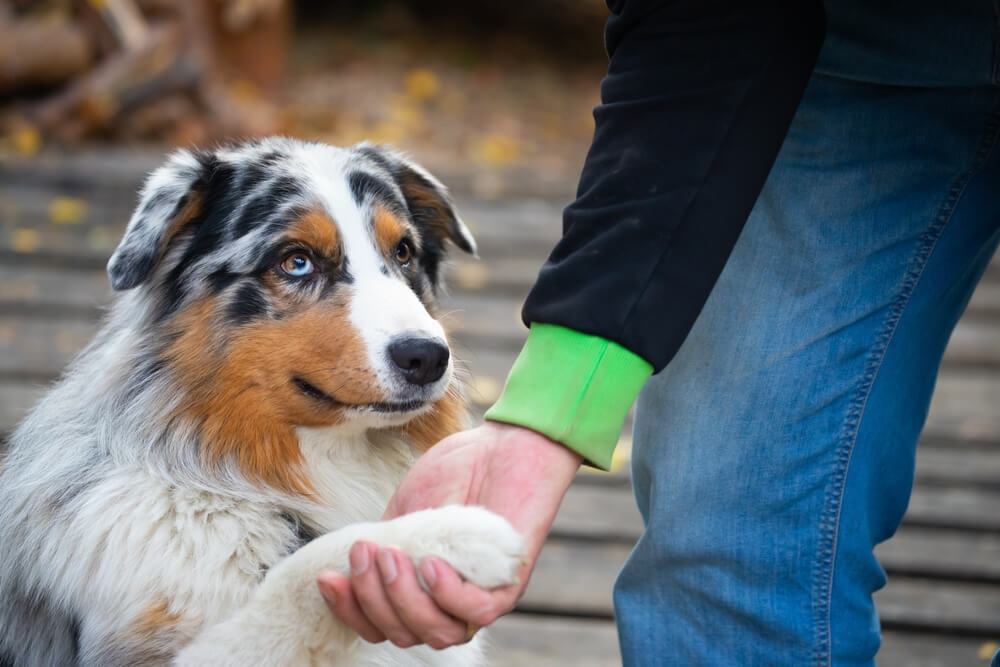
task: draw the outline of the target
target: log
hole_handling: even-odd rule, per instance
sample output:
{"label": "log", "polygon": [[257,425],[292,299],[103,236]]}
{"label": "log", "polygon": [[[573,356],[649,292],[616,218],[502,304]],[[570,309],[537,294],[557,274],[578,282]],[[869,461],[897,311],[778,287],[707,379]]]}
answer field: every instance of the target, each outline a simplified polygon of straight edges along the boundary
{"label": "log", "polygon": [[[33,110],[34,121],[44,130],[59,133],[61,139],[72,141],[80,139],[84,135],[107,128],[121,112],[133,108],[162,94],[193,85],[197,80],[197,67],[178,55],[183,40],[179,25],[174,24],[158,27],[150,32],[149,38],[140,49],[118,52],[77,80],[66,90],[45,101]],[[74,126],[70,120],[76,120],[80,125]]]}
{"label": "log", "polygon": [[0,22],[0,94],[8,94],[26,89],[48,87],[60,84],[88,69],[91,65],[95,56],[94,47],[85,31],[79,26],[67,20],[48,20],[30,17]]}

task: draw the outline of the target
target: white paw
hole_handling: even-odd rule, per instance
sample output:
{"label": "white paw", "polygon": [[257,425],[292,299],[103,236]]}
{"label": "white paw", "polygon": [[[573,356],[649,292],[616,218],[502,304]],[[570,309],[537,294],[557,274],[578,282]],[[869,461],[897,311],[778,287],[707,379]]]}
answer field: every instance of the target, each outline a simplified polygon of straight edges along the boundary
{"label": "white paw", "polygon": [[388,522],[389,537],[417,564],[425,558],[432,556],[440,558],[449,564],[466,580],[484,589],[518,583],[517,573],[525,559],[525,545],[522,537],[506,519],[482,507],[453,505],[412,513]]}

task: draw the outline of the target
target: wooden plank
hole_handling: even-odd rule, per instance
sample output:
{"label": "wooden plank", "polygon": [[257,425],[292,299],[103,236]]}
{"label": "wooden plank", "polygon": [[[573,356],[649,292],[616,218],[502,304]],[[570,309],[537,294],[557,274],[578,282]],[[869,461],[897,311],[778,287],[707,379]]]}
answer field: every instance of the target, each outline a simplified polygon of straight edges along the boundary
{"label": "wooden plank", "polygon": [[448,329],[463,337],[470,346],[481,348],[504,349],[515,352],[519,351],[528,333],[528,329],[521,320],[522,301],[518,299],[457,292],[450,296],[441,308],[446,315],[442,320]]}
{"label": "wooden plank", "polygon": [[965,487],[943,487],[926,486],[914,488],[904,522],[916,525],[955,528],[978,531],[1000,531],[1000,491],[988,489]]}
{"label": "wooden plank", "polygon": [[[501,667],[529,667],[610,666],[621,665],[615,626],[612,621],[553,616],[531,615],[514,613],[502,618],[490,628],[488,657],[491,664]],[[882,645],[877,655],[877,664],[881,667],[984,667],[989,659],[985,657],[997,646],[996,642],[983,638],[955,637],[889,630],[883,633]],[[659,656],[668,661],[670,656]]]}
{"label": "wooden plank", "polygon": [[499,667],[613,667],[621,665],[616,629],[613,621],[513,613],[502,618],[490,627],[487,640],[490,647],[487,654],[489,664]]}
{"label": "wooden plank", "polygon": [[957,325],[951,337],[942,362],[946,364],[967,366],[973,368],[1000,368],[1000,318],[988,319],[969,317],[961,320]]}
{"label": "wooden plank", "polygon": [[883,631],[883,641],[876,658],[879,667],[986,667],[992,647],[1000,648],[995,641],[985,638],[958,637],[916,632],[889,631]]}
{"label": "wooden plank", "polygon": [[1000,489],[1000,447],[996,447],[992,450],[971,448],[964,450],[949,449],[921,443],[918,447],[916,461],[916,480],[918,484],[953,485],[975,485]]}
{"label": "wooden plank", "polygon": [[[520,604],[521,609],[539,613],[612,617],[612,588],[615,576],[629,553],[628,545],[558,539],[553,539],[544,547],[531,581]],[[880,615],[886,627],[1000,636],[1000,584],[985,582],[968,582],[909,576],[890,570],[889,585],[875,595]],[[890,568],[892,561],[901,562],[906,559],[919,564],[922,557],[900,553],[900,549],[915,547],[937,549],[938,555],[947,553],[956,567],[962,567],[961,557],[954,549],[972,544],[971,540],[955,541],[943,549],[930,543],[933,537],[930,533],[912,533],[900,543],[900,548],[881,552]],[[982,559],[979,565],[997,575],[996,557],[997,542],[993,541],[972,558]],[[926,557],[923,562],[930,562],[933,557]],[[992,564],[984,560],[992,556]],[[972,557],[964,565],[969,567]]]}
{"label": "wooden plank", "polygon": [[[969,580],[1000,584],[1000,534],[925,528],[904,524],[895,536],[877,547],[876,556],[889,573],[935,577],[954,580]],[[623,539],[617,542],[599,542],[600,538],[611,539],[608,535],[594,531],[596,520],[574,532],[568,530],[564,515],[557,519],[557,535],[585,535],[595,540],[590,543],[578,540],[564,540],[559,537],[553,538],[545,548],[551,551],[539,563],[553,562],[554,578],[561,580],[566,577],[565,587],[572,588],[577,575],[558,571],[558,557],[567,562],[600,563],[602,568],[615,571],[627,555],[633,539]],[[600,584],[589,579],[585,582],[589,589],[580,593],[590,611],[594,611],[593,598],[588,596],[600,594]],[[551,594],[539,594],[538,600],[551,599]],[[612,490],[603,497],[614,495]]]}
{"label": "wooden plank", "polygon": [[940,633],[952,633],[982,636],[1000,636],[1000,586],[897,576],[890,578],[889,584],[875,595],[875,601],[884,627]]}
{"label": "wooden plank", "polygon": [[932,448],[943,451],[953,452],[959,454],[966,452],[984,452],[988,453],[1000,451],[1000,436],[992,438],[960,438],[941,436],[925,432],[921,437],[919,447]]}
{"label": "wooden plank", "polygon": [[481,260],[464,259],[451,266],[445,277],[455,291],[470,291],[480,293],[497,293],[511,296],[521,301],[525,298],[536,279],[541,266],[540,258],[510,255],[502,257],[480,253]]}
{"label": "wooden plank", "polygon": [[943,369],[939,375],[925,429],[927,436],[966,438],[977,440],[996,440],[1000,432],[1000,381],[1000,374],[988,371],[980,371]]}
{"label": "wooden plank", "polygon": [[892,574],[900,574],[958,580],[972,580],[1000,584],[1000,535],[993,533],[976,533],[915,527],[911,525],[902,527],[894,537],[876,547],[875,553],[883,567]]}
{"label": "wooden plank", "polygon": [[983,280],[976,288],[963,315],[963,319],[972,318],[997,319],[1000,315],[1000,281],[988,280]]}
{"label": "wooden plank", "polygon": [[27,413],[30,408],[40,399],[45,390],[45,385],[37,383],[12,381],[0,378],[0,440],[7,437]]}
{"label": "wooden plank", "polygon": [[611,544],[554,538],[547,542],[540,555],[532,578],[519,605],[519,609],[539,612],[612,617],[612,588],[615,577],[630,552],[631,546],[626,544]]}
{"label": "wooden plank", "polygon": [[162,162],[164,151],[138,151],[129,148],[102,146],[99,150],[89,149],[67,152],[45,152],[28,157],[6,155],[0,158],[0,182],[22,187],[33,186],[55,189],[98,190],[122,190],[126,192],[135,192],[146,174]]}
{"label": "wooden plank", "polygon": [[599,485],[573,484],[567,493],[553,525],[553,534],[561,536],[580,536],[596,540],[619,541],[630,544],[636,540],[642,531],[642,521],[630,489]]}
{"label": "wooden plank", "polygon": [[[611,594],[614,578],[630,552],[631,545],[627,543],[611,543],[553,537],[548,541],[539,558],[534,575],[521,603],[523,608],[537,612],[598,616],[610,614]],[[985,535],[905,527],[893,538],[876,549],[876,555],[894,583],[898,576],[904,583],[915,577],[941,580],[943,587],[949,582],[972,582],[985,585],[984,590],[993,590],[993,596],[1000,593],[1000,535]]]}
{"label": "wooden plank", "polygon": [[[480,245],[507,244],[507,248],[530,246],[532,255],[544,260],[561,236],[562,210],[565,203],[537,199],[490,201],[472,198],[458,192],[455,197],[458,210]],[[481,257],[491,257],[484,252],[479,252]]]}
{"label": "wooden plank", "polygon": [[18,318],[7,315],[0,317],[0,374],[45,378],[56,377],[64,368],[73,355],[87,343],[96,331],[98,325],[94,320]]}
{"label": "wooden plank", "polygon": [[[637,539],[642,529],[642,523],[630,489],[611,486],[581,484],[573,484],[568,492],[553,527],[555,533],[561,535],[578,535],[594,539],[631,542]],[[941,487],[930,486],[915,488],[903,523],[918,526],[951,528],[975,531],[1000,531],[1000,491],[991,489],[945,486]]]}
{"label": "wooden plank", "polygon": [[0,313],[8,312],[23,313],[34,311],[40,314],[49,313],[59,316],[75,315],[84,318],[97,318],[102,307],[109,303],[111,294],[107,276],[103,271],[83,270],[55,267],[42,267],[35,265],[19,266],[6,263],[0,266]]}
{"label": "wooden plank", "polygon": [[[513,613],[499,620],[490,628],[488,658],[491,664],[501,667],[567,667],[574,666],[599,667],[621,665],[615,626],[611,621],[517,614]],[[955,637],[896,631],[885,631],[876,660],[879,667],[986,667],[989,653],[997,647],[997,642],[983,638]],[[659,656],[666,661],[670,656]]]}

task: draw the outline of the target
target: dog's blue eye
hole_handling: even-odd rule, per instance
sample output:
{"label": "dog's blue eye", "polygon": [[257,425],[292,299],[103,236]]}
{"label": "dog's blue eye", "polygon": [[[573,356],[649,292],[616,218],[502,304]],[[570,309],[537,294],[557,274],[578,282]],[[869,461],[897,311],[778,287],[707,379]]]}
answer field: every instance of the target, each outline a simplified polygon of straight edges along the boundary
{"label": "dog's blue eye", "polygon": [[280,265],[281,270],[288,275],[294,277],[304,277],[314,272],[314,267],[312,262],[305,254],[299,253],[294,253],[285,258]]}

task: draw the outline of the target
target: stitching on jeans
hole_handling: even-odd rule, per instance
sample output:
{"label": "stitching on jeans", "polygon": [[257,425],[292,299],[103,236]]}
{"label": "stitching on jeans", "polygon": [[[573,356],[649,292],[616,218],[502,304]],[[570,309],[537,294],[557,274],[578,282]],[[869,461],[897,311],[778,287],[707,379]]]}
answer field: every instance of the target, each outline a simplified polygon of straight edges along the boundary
{"label": "stitching on jeans", "polygon": [[887,350],[906,306],[940,237],[951,218],[968,184],[988,159],[1000,135],[1000,104],[994,104],[994,108],[987,118],[971,165],[955,179],[930,226],[925,232],[904,276],[900,291],[892,304],[867,360],[863,374],[849,405],[838,447],[833,476],[828,484],[820,526],[820,540],[817,562],[813,569],[813,620],[816,630],[812,663],[817,667],[825,667],[831,664],[832,653],[830,624],[834,563],[838,540],[839,520],[847,474],[855,443],[869,395]]}

